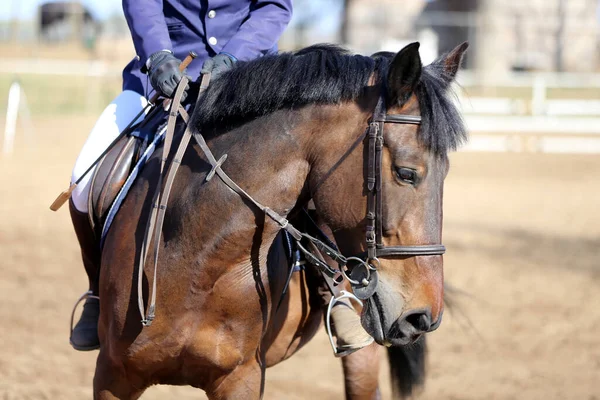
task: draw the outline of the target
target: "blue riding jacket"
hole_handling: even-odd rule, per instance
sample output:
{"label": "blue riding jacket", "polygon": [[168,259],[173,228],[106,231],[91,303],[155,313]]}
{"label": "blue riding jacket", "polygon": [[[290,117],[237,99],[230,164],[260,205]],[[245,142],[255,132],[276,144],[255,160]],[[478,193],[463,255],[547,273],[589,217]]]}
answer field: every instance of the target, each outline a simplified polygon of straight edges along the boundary
{"label": "blue riding jacket", "polygon": [[152,53],[162,50],[171,50],[178,59],[183,60],[191,50],[195,51],[199,57],[187,68],[187,73],[194,81],[199,75],[203,61],[220,53],[226,53],[238,60],[249,60],[277,51],[277,41],[291,19],[292,11],[292,0],[123,0],[124,13],[131,32],[137,56],[123,70],[123,90],[132,90],[146,96],[151,89],[147,75],[141,72],[141,68]]}

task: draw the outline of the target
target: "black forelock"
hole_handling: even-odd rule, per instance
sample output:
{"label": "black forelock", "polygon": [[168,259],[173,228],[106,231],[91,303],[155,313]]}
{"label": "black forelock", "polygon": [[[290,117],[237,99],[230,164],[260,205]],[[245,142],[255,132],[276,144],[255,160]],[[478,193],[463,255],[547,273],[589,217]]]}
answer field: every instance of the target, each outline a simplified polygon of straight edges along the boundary
{"label": "black forelock", "polygon": [[[234,126],[281,109],[290,109],[312,104],[335,104],[356,100],[365,90],[373,73],[380,77],[387,76],[387,68],[394,53],[378,53],[370,57],[352,54],[339,46],[322,44],[308,47],[297,52],[289,52],[266,56],[249,62],[238,62],[235,68],[225,73],[211,83],[194,112],[192,125],[200,129]],[[459,112],[450,97],[452,93],[449,89],[451,78],[444,73],[440,59],[424,68],[416,92],[420,107],[422,119],[419,139],[436,154],[455,149],[466,139],[466,131]]]}

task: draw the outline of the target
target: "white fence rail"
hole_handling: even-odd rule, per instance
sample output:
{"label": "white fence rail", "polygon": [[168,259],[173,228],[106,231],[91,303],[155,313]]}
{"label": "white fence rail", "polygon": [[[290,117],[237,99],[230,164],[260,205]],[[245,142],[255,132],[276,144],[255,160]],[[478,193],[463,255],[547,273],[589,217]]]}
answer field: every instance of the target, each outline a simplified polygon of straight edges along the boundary
{"label": "white fence rail", "polygon": [[[600,116],[600,100],[572,100],[559,99],[557,100],[546,100],[545,115],[558,116]],[[599,98],[600,96],[600,89],[599,91]]]}
{"label": "white fence rail", "polygon": [[549,100],[544,104],[545,110],[544,115],[526,115],[527,106],[523,100],[504,99],[472,98],[469,106],[463,107],[467,128],[471,135],[470,143],[463,150],[468,151],[523,152],[566,153],[600,153],[600,101],[592,100]]}
{"label": "white fence rail", "polygon": [[[526,97],[495,97],[461,96],[459,100],[471,138],[464,150],[471,151],[569,153],[600,153],[600,74],[517,73],[495,78],[493,82],[482,81],[480,76],[474,73],[462,72],[459,78],[461,85],[460,93],[468,93],[470,88],[479,87],[494,87],[523,94],[523,89],[530,89],[530,95]],[[549,98],[549,90],[558,90],[568,93],[572,90],[586,92],[589,99]]]}

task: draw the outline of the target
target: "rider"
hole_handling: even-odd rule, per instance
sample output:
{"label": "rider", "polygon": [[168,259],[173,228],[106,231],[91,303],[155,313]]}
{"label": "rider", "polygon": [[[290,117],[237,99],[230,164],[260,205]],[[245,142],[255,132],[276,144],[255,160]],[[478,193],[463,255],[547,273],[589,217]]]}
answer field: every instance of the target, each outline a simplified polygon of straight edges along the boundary
{"label": "rider", "polygon": [[[201,72],[212,72],[212,78],[232,67],[238,60],[246,61],[277,51],[277,41],[290,20],[292,13],[292,0],[211,0],[202,2],[198,0],[123,0],[123,8],[131,33],[137,55],[123,70],[123,91],[108,105],[95,124],[76,162],[72,176],[72,182],[76,181],[128,124],[146,105],[148,96],[153,89],[167,97],[172,97],[175,89],[183,75],[178,68],[183,58],[192,50],[198,54],[198,59],[188,67],[186,74],[196,79]],[[79,241],[91,292],[97,296],[100,253],[98,243],[88,218],[88,197],[93,169],[82,180],[73,192],[70,203],[71,218]],[[87,298],[82,314],[69,340],[76,350],[93,350],[99,347],[97,328],[99,313],[99,301],[95,298]]]}

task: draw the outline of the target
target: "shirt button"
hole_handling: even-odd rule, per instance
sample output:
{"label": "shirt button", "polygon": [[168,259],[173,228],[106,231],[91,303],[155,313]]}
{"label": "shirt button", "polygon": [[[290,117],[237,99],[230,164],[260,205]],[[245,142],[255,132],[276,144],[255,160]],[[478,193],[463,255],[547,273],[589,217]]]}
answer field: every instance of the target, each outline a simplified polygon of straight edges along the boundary
{"label": "shirt button", "polygon": [[210,37],[208,40],[209,44],[213,46],[217,44],[217,39],[214,37]]}
{"label": "shirt button", "polygon": [[208,18],[215,18],[216,14],[216,11],[214,10],[210,10],[207,15],[208,15]]}

